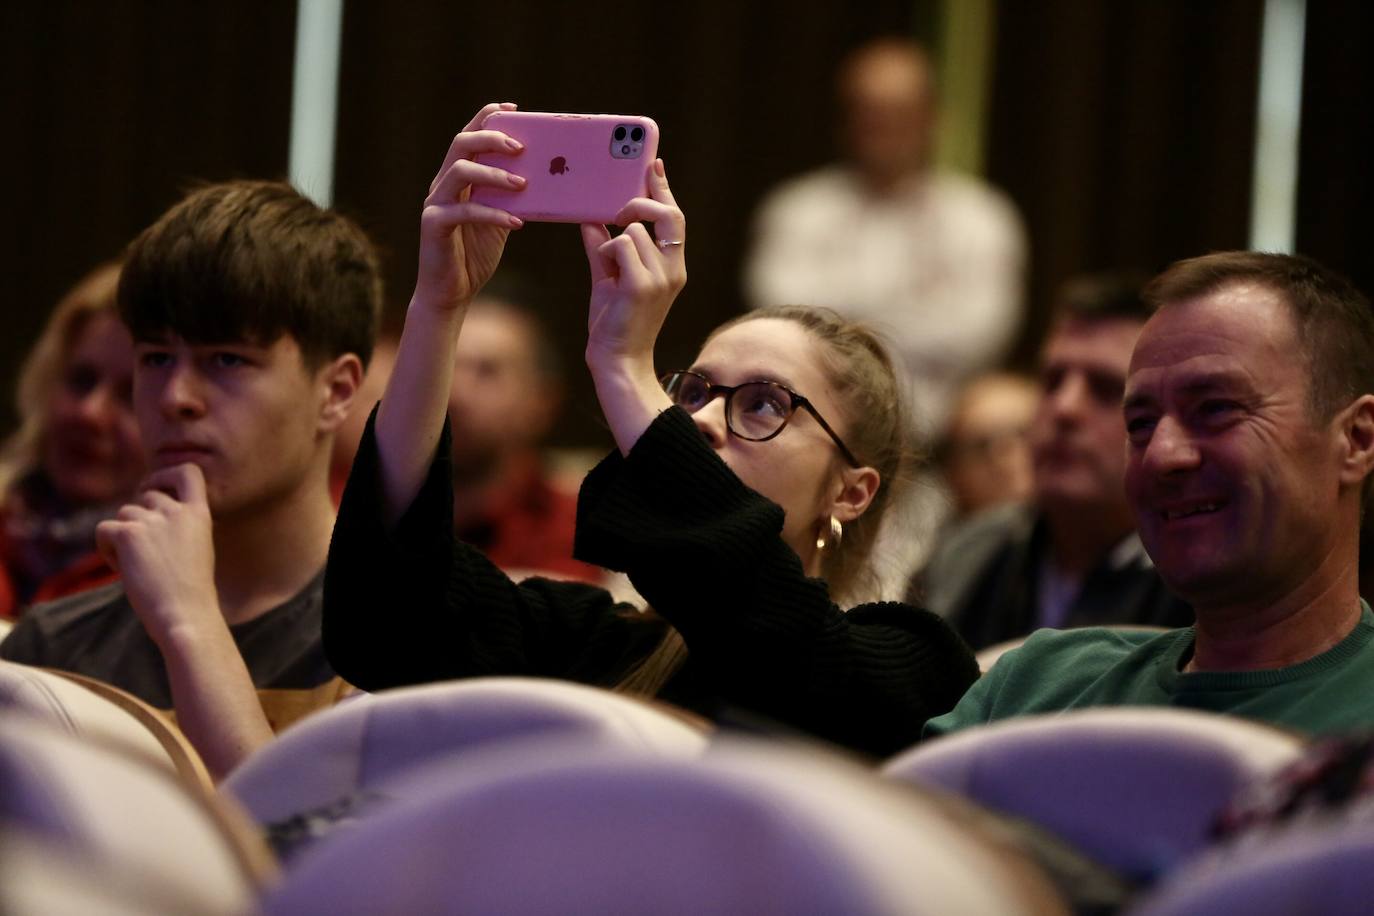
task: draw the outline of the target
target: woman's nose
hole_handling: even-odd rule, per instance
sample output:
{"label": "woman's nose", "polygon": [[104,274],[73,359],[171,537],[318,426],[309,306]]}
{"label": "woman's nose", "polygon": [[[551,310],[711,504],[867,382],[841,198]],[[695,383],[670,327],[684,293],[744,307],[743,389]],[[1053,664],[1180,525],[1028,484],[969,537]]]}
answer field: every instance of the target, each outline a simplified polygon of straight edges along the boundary
{"label": "woman's nose", "polygon": [[725,414],[726,397],[721,396],[713,398],[694,413],[692,417],[697,426],[713,449],[719,449],[723,447],[728,436],[728,427]]}

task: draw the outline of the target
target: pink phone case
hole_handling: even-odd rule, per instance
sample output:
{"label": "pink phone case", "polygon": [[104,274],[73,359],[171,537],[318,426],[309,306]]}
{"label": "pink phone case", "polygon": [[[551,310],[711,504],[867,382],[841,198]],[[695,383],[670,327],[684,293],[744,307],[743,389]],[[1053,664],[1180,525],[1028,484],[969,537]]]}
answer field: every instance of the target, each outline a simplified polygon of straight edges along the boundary
{"label": "pink phone case", "polygon": [[[526,178],[527,184],[522,190],[508,190],[475,186],[469,199],[502,209],[528,221],[609,224],[630,199],[647,195],[647,177],[657,154],[659,129],[652,119],[640,116],[594,115],[511,111],[497,111],[487,117],[482,128],[501,131],[521,141],[526,148],[518,154],[483,153],[474,158],[481,163],[496,166]],[[642,130],[639,141],[632,139]]]}

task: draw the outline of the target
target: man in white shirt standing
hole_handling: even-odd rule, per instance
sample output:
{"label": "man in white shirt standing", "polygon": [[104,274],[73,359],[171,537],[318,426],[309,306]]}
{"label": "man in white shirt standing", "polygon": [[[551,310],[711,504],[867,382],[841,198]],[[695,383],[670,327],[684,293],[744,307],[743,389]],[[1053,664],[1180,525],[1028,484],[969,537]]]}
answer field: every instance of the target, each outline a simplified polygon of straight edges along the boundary
{"label": "man in white shirt standing", "polygon": [[974,178],[932,171],[929,164],[936,113],[933,73],[926,52],[913,42],[885,38],[859,48],[840,68],[838,86],[843,116],[840,141],[849,161],[799,177],[770,194],[757,216],[755,245],[746,268],[746,295],[752,307],[783,303],[826,305],[874,324],[888,334],[912,378],[917,426],[930,437],[940,431],[962,380],[995,363],[1010,345],[1021,319],[1026,243],[1019,216],[1007,196]]}

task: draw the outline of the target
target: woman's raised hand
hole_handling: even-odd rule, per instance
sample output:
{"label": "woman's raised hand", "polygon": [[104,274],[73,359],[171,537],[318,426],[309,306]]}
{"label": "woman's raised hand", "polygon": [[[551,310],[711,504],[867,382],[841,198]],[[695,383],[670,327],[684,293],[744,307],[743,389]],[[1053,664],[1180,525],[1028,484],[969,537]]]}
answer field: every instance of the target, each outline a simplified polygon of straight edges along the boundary
{"label": "woman's raised hand", "polygon": [[[618,448],[626,455],[654,418],[671,404],[657,380],[653,363],[653,347],[669,309],[686,282],[685,253],[685,218],[672,196],[661,159],[655,161],[649,173],[649,197],[634,199],[622,209],[615,222],[628,228],[613,240],[605,225],[582,225],[582,235],[592,277],[586,357],[602,408]],[[650,236],[645,221],[653,224],[655,238]]]}
{"label": "woman's raised hand", "polygon": [[484,106],[452,141],[444,161],[431,184],[421,217],[419,266],[413,302],[434,309],[455,309],[469,302],[489,279],[499,263],[509,231],[523,226],[523,221],[505,211],[469,201],[471,188],[477,184],[506,189],[523,187],[525,180],[500,168],[476,163],[472,157],[480,152],[519,152],[524,145],[500,131],[480,129],[485,118],[496,110],[514,110],[514,103],[494,103]]}
{"label": "woman's raised hand", "polygon": [[[614,239],[604,225],[582,225],[582,234],[592,278],[588,326],[587,362],[593,372],[629,369],[652,372],[652,348],[672,303],[686,283],[685,250],[686,223],[668,185],[662,160],[654,161],[648,179],[649,197],[635,198],[620,211],[615,222],[627,228]],[[651,237],[645,223],[652,223],[655,237]]]}
{"label": "woman's raised hand", "polygon": [[441,435],[452,381],[454,348],[468,304],[490,278],[500,261],[509,232],[523,222],[505,211],[470,201],[471,188],[484,185],[506,189],[523,187],[524,180],[499,168],[480,164],[471,157],[484,152],[518,152],[523,145],[506,134],[480,127],[491,112],[516,108],[512,103],[494,103],[483,107],[450,144],[445,160],[432,182],[421,217],[418,273],[394,368],[377,415],[376,428],[385,521],[394,523],[418,493]]}

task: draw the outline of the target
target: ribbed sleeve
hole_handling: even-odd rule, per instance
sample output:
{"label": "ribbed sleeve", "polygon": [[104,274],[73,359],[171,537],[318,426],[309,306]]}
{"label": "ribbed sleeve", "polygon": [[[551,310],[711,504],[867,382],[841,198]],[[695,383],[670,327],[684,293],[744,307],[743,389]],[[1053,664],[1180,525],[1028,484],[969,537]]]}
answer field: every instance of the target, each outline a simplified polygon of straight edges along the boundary
{"label": "ribbed sleeve", "polygon": [[705,444],[689,416],[675,408],[655,420],[627,459],[613,453],[588,476],[579,499],[577,549],[578,558],[627,573],[658,615],[636,615],[597,587],[535,579],[515,585],[476,550],[454,540],[447,426],[422,489],[393,531],[384,526],[374,427],[370,420],[343,497],[325,579],[324,644],[331,664],[346,679],[366,690],[473,675],[530,674],[610,686],[653,650],[669,622],[680,631],[690,651],[686,666],[665,688],[665,696],[705,709],[731,707],[762,715],[858,750],[884,756],[915,742],[926,719],[950,709],[978,674],[970,651],[938,617],[902,604],[870,604],[845,614],[831,601],[824,581],[805,577],[798,556],[781,541],[783,510],[743,484]]}
{"label": "ribbed sleeve", "polygon": [[368,690],[468,676],[519,675],[559,677],[595,684],[611,684],[652,649],[663,629],[639,619],[602,589],[582,584],[531,578],[517,585],[475,549],[453,538],[449,429],[446,425],[425,482],[394,530],[387,531],[384,520],[373,415],[369,421],[341,503],[326,566],[323,641],[329,661],[345,680]]}
{"label": "ribbed sleeve", "polygon": [[916,741],[926,720],[951,709],[979,673],[970,651],[940,618],[899,603],[863,604],[846,614],[831,601],[825,582],[805,576],[798,556],[781,540],[783,510],[743,484],[704,442],[689,415],[674,407],[653,422],[626,459],[613,454],[585,480],[579,504],[577,552],[581,559],[627,572],[642,596],[683,635],[698,675],[712,685],[726,703],[759,712],[831,740],[878,755],[888,754]]}

